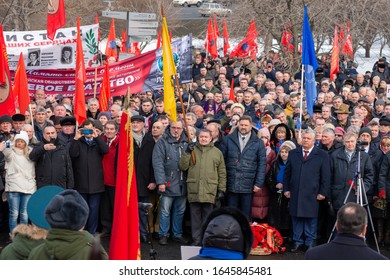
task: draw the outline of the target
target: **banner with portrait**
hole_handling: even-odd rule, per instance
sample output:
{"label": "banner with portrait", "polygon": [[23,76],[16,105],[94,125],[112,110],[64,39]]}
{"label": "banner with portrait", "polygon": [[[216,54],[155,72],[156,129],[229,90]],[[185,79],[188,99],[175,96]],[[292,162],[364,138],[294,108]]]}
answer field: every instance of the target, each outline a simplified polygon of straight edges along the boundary
{"label": "banner with portrait", "polygon": [[[10,69],[15,70],[17,66],[19,57],[21,52],[23,53],[26,69],[66,69],[75,68],[76,31],[76,27],[59,29],[53,41],[47,38],[46,30],[32,31],[20,31],[4,32],[4,37],[7,50]],[[98,23],[93,25],[81,26],[83,45],[83,49],[85,64],[90,66],[98,52]]]}

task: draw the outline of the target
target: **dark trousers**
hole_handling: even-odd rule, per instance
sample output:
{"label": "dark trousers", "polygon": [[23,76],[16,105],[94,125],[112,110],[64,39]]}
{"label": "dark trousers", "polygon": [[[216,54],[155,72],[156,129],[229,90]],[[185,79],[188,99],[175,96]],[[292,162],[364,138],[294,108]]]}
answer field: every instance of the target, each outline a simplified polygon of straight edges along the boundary
{"label": "dark trousers", "polygon": [[201,245],[201,233],[202,225],[205,220],[207,217],[212,211],[214,207],[214,205],[210,203],[206,203],[195,202],[188,204],[190,205],[190,209],[191,229],[193,242],[197,245]]}
{"label": "dark trousers", "polygon": [[89,207],[89,214],[86,226],[85,225],[85,230],[92,234],[95,234],[97,229],[99,218],[99,213],[100,203],[101,193],[96,193],[98,194],[81,194],[84,199],[87,203]]}
{"label": "dark trousers", "polygon": [[227,205],[228,207],[232,207],[240,210],[245,214],[249,221],[251,220],[251,213],[252,197],[253,197],[252,193],[238,193],[228,192],[227,195]]}
{"label": "dark trousers", "polygon": [[102,231],[107,233],[111,233],[113,220],[114,205],[115,197],[115,187],[113,187],[105,185],[105,191],[102,195],[101,197],[100,210],[100,216],[102,227]]}
{"label": "dark trousers", "polygon": [[317,235],[317,223],[318,219],[316,218],[306,218],[296,217],[292,216],[293,234],[293,240],[296,245],[301,245],[305,244],[307,246],[313,246],[315,241],[316,241]]}
{"label": "dark trousers", "polygon": [[[141,208],[139,206],[138,212],[139,210],[139,220],[140,234],[143,235],[147,235],[148,229],[147,230],[148,217],[148,213],[146,213],[150,210],[148,208],[146,212]],[[150,203],[150,199],[149,196],[139,196],[138,198],[138,202],[145,203]]]}

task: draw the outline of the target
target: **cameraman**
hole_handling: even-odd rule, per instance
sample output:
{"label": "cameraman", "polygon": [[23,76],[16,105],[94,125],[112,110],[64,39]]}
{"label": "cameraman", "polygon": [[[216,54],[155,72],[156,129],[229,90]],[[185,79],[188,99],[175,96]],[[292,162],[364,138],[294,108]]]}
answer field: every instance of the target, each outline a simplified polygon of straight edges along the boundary
{"label": "cameraman", "polygon": [[364,191],[367,192],[373,183],[374,177],[374,170],[368,154],[364,152],[364,147],[361,145],[357,145],[357,136],[350,132],[344,135],[343,141],[345,148],[336,150],[331,156],[331,185],[330,189],[331,195],[330,195],[333,208],[337,211],[343,206],[344,201],[351,186],[353,187],[348,197],[346,202],[357,202],[357,173],[358,149],[360,149],[360,165],[361,178],[363,179]]}

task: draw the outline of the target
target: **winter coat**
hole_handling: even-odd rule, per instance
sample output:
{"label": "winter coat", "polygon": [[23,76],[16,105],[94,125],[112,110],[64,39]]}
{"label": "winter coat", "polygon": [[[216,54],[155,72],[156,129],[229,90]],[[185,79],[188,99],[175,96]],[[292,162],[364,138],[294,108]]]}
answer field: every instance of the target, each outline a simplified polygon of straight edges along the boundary
{"label": "winter coat", "polygon": [[[330,161],[331,169],[330,199],[334,209],[338,210],[344,205],[344,201],[351,186],[352,179],[355,187],[357,183],[355,177],[357,162],[357,153],[355,152],[349,162],[348,161],[345,149],[339,149],[331,155]],[[366,193],[372,186],[374,177],[374,170],[369,156],[364,152],[360,152],[361,160],[361,176],[363,179],[364,188]],[[356,189],[351,191],[346,202],[356,202]]]}
{"label": "winter coat", "polygon": [[289,200],[285,197],[283,193],[283,189],[279,191],[276,187],[277,184],[283,182],[278,182],[277,178],[280,171],[280,166],[285,164],[279,156],[278,156],[276,161],[274,161],[271,167],[269,172],[266,177],[266,182],[269,187],[270,193],[269,207],[268,218],[267,220],[269,225],[278,229],[278,230],[289,229],[290,227],[290,217],[288,208]]}
{"label": "winter coat", "polygon": [[[104,177],[104,185],[112,187],[115,187],[116,183],[117,157],[118,159],[119,138],[119,134],[117,134],[116,139],[112,140],[109,146],[109,152],[103,156],[102,165],[103,165]],[[103,135],[103,140],[107,143],[108,139],[104,136]]]}
{"label": "winter coat", "polygon": [[73,165],[75,188],[80,194],[94,194],[104,192],[104,178],[102,160],[103,160],[103,156],[109,152],[109,148],[101,136],[96,137],[91,145],[87,144],[85,137],[82,137],[78,140],[73,140],[69,149],[69,153],[72,159]]}
{"label": "winter coat", "polygon": [[[6,172],[5,179],[5,192],[17,192],[27,194],[32,194],[36,191],[35,168],[35,162],[29,159],[28,155],[26,156],[22,150],[12,147],[4,150],[3,153],[5,156],[5,168]],[[32,148],[28,147],[30,153],[31,149]]]}
{"label": "winter coat", "polygon": [[242,152],[240,150],[240,146],[238,136],[238,129],[232,133],[225,137],[220,147],[221,150],[224,156],[227,172],[227,191],[235,193],[252,193],[254,185],[260,187],[264,184],[266,169],[266,150],[263,141],[258,138],[256,133],[252,130],[249,137],[250,137]]}
{"label": "winter coat", "polygon": [[307,218],[317,218],[318,214],[319,204],[317,200],[317,195],[320,194],[327,197],[329,192],[330,176],[330,167],[328,154],[316,147],[314,147],[306,160],[303,159],[303,152],[302,147],[300,147],[290,151],[283,178],[283,193],[289,191],[290,193],[289,211],[291,216]]}
{"label": "winter coat", "polygon": [[[267,182],[266,180],[264,184],[258,192],[254,193],[253,192],[252,207],[252,218],[255,218],[262,219],[266,218],[269,212],[269,203],[270,195],[269,186]],[[266,167],[266,177],[269,172],[271,165],[275,160],[276,156],[275,152],[269,147],[267,147],[266,150],[266,162],[267,160]]]}
{"label": "winter coat", "polygon": [[178,140],[171,135],[169,125],[166,129],[164,134],[156,143],[153,150],[153,164],[154,174],[157,186],[161,184],[166,184],[166,191],[160,194],[167,196],[182,196],[187,195],[186,181],[187,173],[180,170],[179,165],[180,158],[187,148],[188,141],[184,131]]}
{"label": "winter coat", "polygon": [[74,188],[74,181],[72,165],[71,159],[65,145],[60,144],[57,138],[55,143],[56,149],[46,151],[43,146],[48,143],[44,138],[40,143],[35,146],[29,155],[30,159],[36,162],[36,166],[35,170],[36,176],[36,181],[38,189],[43,186],[48,185],[54,185],[59,186],[65,188]]}
{"label": "winter coat", "polygon": [[[90,259],[91,251],[95,238],[91,234],[86,231],[77,231],[65,229],[52,228],[49,231],[47,238],[44,243],[33,249],[29,255],[29,260],[86,260]],[[108,259],[108,255],[102,246],[100,246],[100,250],[102,259]]]}
{"label": "winter coat", "polygon": [[4,248],[1,252],[0,256],[0,260],[27,260],[31,250],[43,243],[47,235],[47,230],[40,228],[32,226],[34,225],[19,224],[14,228],[13,233],[13,238],[12,242]]}
{"label": "winter coat", "polygon": [[306,260],[386,260],[387,258],[368,247],[364,239],[356,235],[349,233],[338,233],[335,238],[329,243],[318,246],[311,249],[306,252],[305,257]]}
{"label": "winter coat", "polygon": [[390,152],[387,152],[383,159],[378,178],[378,192],[384,190],[386,194],[386,199],[389,204],[390,198]]}
{"label": "winter coat", "polygon": [[147,133],[143,138],[140,148],[134,141],[134,159],[136,174],[138,196],[149,196],[151,191],[146,187],[151,183],[155,182],[153,166],[152,161],[153,149],[155,145],[155,141],[150,133]]}
{"label": "winter coat", "polygon": [[220,150],[214,146],[212,142],[206,146],[202,146],[197,142],[194,148],[195,158],[195,164],[192,163],[191,157],[191,153],[184,153],[180,160],[180,169],[184,171],[188,170],[187,181],[187,185],[188,199],[189,203],[195,202],[208,203],[214,204],[217,191],[226,192],[226,169],[223,156]]}

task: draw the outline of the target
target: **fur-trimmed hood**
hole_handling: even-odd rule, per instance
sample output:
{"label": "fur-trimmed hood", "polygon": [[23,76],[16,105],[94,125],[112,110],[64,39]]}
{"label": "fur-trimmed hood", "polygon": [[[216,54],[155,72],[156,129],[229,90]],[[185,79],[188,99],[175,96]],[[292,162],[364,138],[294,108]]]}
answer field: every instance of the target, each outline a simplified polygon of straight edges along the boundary
{"label": "fur-trimmed hood", "polygon": [[37,227],[33,225],[22,224],[18,224],[14,229],[11,235],[11,238],[14,239],[14,237],[18,234],[24,235],[30,239],[35,240],[41,240],[46,239],[46,237],[48,233],[48,231],[42,228]]}

